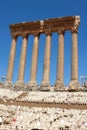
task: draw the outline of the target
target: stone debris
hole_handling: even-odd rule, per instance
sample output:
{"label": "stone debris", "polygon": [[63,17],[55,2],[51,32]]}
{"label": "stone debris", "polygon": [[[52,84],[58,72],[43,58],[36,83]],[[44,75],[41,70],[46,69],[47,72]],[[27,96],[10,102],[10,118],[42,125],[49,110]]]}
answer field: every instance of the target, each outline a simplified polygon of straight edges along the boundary
{"label": "stone debris", "polygon": [[32,108],[17,106],[10,106],[0,105],[0,116],[2,116],[2,125],[0,125],[0,130],[5,130],[6,127],[6,130],[30,130],[34,129],[51,130],[83,130],[87,130],[87,110],[78,110],[70,109],[52,108],[38,108],[32,107]]}
{"label": "stone debris", "polygon": [[85,92],[48,92],[32,91],[15,91],[7,89],[3,89],[5,88],[1,89],[0,87],[0,100],[3,100],[5,102],[6,100],[15,99],[17,100],[15,101],[32,101],[36,102],[34,101],[39,102],[51,102],[60,103],[75,104],[82,104],[87,105],[87,93]]}
{"label": "stone debris", "polygon": [[4,98],[9,99],[14,99],[18,96],[24,92],[22,91],[18,91],[16,92],[9,89],[0,88],[0,98],[6,99]]}
{"label": "stone debris", "polygon": [[[0,104],[0,130],[81,130],[87,130],[87,110],[79,109],[72,109],[58,108],[40,107],[28,107],[17,105],[7,105],[9,104],[3,105],[5,104]],[[38,92],[20,91],[15,91],[7,89],[1,88],[0,89],[0,100],[4,102],[7,102],[7,100],[11,100],[12,101],[16,100],[19,101],[29,101],[44,102],[48,102],[52,103],[53,102],[57,103],[80,104],[87,104],[87,93],[85,92],[44,92],[36,91]]]}

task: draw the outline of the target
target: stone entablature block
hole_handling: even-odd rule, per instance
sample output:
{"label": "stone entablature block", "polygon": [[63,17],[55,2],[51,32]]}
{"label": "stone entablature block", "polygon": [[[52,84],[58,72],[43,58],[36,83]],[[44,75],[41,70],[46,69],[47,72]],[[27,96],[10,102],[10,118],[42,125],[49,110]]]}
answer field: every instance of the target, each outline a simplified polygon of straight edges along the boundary
{"label": "stone entablature block", "polygon": [[12,36],[19,36],[25,33],[26,34],[31,34],[38,33],[57,32],[61,29],[64,29],[65,31],[70,30],[72,30],[72,26],[73,27],[77,28],[80,22],[80,17],[78,16],[67,16],[69,17],[54,18],[45,20],[35,21],[29,22],[25,22],[13,24],[10,25],[11,32]]}

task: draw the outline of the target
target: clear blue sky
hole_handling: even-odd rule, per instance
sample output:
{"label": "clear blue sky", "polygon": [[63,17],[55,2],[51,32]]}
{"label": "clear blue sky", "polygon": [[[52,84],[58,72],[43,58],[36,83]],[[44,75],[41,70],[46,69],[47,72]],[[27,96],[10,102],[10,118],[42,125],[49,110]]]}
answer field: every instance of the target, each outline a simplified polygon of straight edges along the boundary
{"label": "clear blue sky", "polygon": [[[62,1],[58,0],[0,0],[0,47],[0,76],[4,75],[5,77],[7,72],[9,54],[10,50],[11,42],[11,37],[10,33],[9,24],[14,24],[18,22],[30,21],[37,20],[41,20],[51,18],[67,16],[71,16],[80,15],[81,19],[81,22],[79,28],[78,34],[79,54],[79,76],[82,75],[87,75],[87,57],[86,59],[87,53],[87,0],[60,0]],[[69,31],[65,33],[65,58],[64,75],[64,79],[65,85],[69,83],[70,79],[70,75],[71,73],[70,69],[71,65],[71,32]],[[51,64],[50,81],[53,85],[56,79],[56,69],[58,45],[58,37],[57,33],[53,33],[52,40],[51,59]],[[43,65],[44,54],[45,40],[45,35],[41,35],[40,37],[39,44],[39,54],[38,61],[39,59],[38,65],[37,78],[37,82],[40,83],[42,79]],[[33,36],[30,36],[28,42],[27,58],[25,74],[25,82],[27,82],[29,81],[30,73],[31,55],[33,43]],[[22,42],[22,38],[20,37],[19,36],[17,43],[17,50],[14,69],[13,82],[16,82],[18,73],[18,68],[19,64],[20,54]]]}

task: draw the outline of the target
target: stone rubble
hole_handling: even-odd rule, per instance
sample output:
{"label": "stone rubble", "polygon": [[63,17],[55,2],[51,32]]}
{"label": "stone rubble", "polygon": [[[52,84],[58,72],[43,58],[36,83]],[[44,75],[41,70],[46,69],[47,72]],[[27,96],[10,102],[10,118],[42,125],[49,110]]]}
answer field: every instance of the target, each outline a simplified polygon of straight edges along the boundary
{"label": "stone rubble", "polygon": [[[87,102],[87,93],[85,92],[48,92],[32,91],[14,91],[7,89],[3,89],[5,88],[1,89],[0,87],[0,99],[4,100],[11,99],[15,99],[19,101],[32,101],[36,102],[34,101],[39,102],[50,102],[61,103],[76,104],[85,104],[86,106]],[[18,97],[24,93],[26,93],[26,95],[20,98]]]}
{"label": "stone rubble", "polygon": [[[2,122],[0,125],[0,130],[40,130],[87,130],[87,110],[79,109],[70,109],[60,108],[36,107],[30,107],[20,106],[8,105],[0,104],[0,117],[2,118]],[[66,103],[71,104],[73,103],[78,104],[87,104],[87,93],[85,92],[41,92],[37,91],[37,92],[30,91],[24,92],[26,91],[13,91],[8,89],[0,88],[0,100],[2,100],[5,102],[9,99],[15,99],[19,101],[34,101],[39,102],[37,101],[48,102]],[[25,95],[22,94],[26,93],[25,94]]]}
{"label": "stone rubble", "polygon": [[[83,130],[87,130],[87,110],[79,110],[69,109],[53,108],[43,108],[37,107],[39,108],[32,107],[32,108],[17,106],[10,106],[0,105],[0,116],[2,116],[3,121],[1,127],[0,125],[0,130],[5,130],[6,127],[6,130],[17,130],[18,127],[18,130],[30,130],[34,129],[51,130]],[[15,119],[15,121],[12,120]]]}

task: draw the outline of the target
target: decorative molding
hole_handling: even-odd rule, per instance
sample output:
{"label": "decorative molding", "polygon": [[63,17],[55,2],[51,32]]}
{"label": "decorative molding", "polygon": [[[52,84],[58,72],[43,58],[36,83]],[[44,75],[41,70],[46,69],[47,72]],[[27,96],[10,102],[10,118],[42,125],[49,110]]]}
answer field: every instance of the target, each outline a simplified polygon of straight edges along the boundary
{"label": "decorative molding", "polygon": [[12,39],[13,39],[17,40],[18,36],[16,35],[12,35]]}
{"label": "decorative molding", "polygon": [[59,29],[58,34],[63,34],[63,36],[65,32],[64,28],[60,28],[62,29]]}
{"label": "decorative molding", "polygon": [[22,35],[23,38],[28,38],[28,34],[24,33]]}
{"label": "decorative molding", "polygon": [[10,27],[11,32],[12,36],[19,36],[23,34],[24,33],[29,34],[27,35],[31,34],[44,33],[50,32],[49,33],[61,31],[59,30],[64,29],[64,31],[71,30],[72,30],[73,27],[77,27],[76,28],[79,26],[80,22],[80,17],[78,16],[70,16],[68,17],[55,18],[44,20],[39,21],[27,22],[19,23],[15,24],[11,24]]}
{"label": "decorative molding", "polygon": [[71,32],[74,33],[78,33],[78,26],[75,26],[71,28]]}
{"label": "decorative molding", "polygon": [[52,33],[50,32],[45,32],[46,35],[50,35],[51,37]]}

